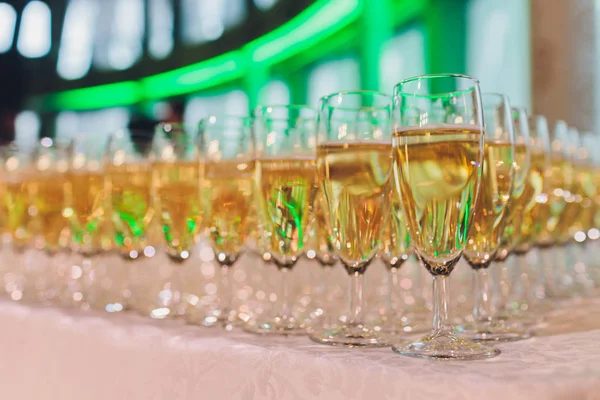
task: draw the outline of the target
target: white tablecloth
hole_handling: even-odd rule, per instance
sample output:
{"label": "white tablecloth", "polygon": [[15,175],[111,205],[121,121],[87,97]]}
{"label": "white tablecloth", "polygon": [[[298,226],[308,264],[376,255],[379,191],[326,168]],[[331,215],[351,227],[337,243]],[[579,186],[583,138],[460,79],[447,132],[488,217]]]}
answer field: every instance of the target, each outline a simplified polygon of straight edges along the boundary
{"label": "white tablecloth", "polygon": [[304,337],[288,338],[258,337],[240,332],[227,333],[217,328],[199,328],[172,321],[152,321],[133,315],[110,315],[35,307],[0,300],[0,400],[34,400],[203,399],[395,399],[500,399],[600,399],[600,303],[587,303],[569,308],[569,312],[551,319],[549,327],[530,340],[498,345],[503,354],[491,360],[472,362],[438,362],[401,357],[388,349],[342,349],[314,344]]}

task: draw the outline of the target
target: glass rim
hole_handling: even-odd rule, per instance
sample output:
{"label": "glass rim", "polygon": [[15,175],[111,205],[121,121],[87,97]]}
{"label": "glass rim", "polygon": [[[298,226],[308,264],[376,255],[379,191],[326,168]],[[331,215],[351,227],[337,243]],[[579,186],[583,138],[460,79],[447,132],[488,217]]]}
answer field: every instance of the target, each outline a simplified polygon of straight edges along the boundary
{"label": "glass rim", "polygon": [[198,123],[199,126],[213,126],[223,124],[229,121],[234,121],[241,122],[246,126],[245,124],[251,125],[253,121],[253,117],[246,115],[241,115],[229,114],[225,113],[223,114],[214,114],[208,115],[200,119]]}
{"label": "glass rim", "polygon": [[[444,97],[444,95],[467,93],[474,91],[478,91],[481,97],[481,92],[479,86],[479,80],[473,76],[457,73],[436,73],[434,74],[427,74],[410,77],[401,81],[394,86],[393,97],[396,98],[397,96],[423,98],[437,98]],[[472,82],[472,86],[466,89],[434,93],[429,93],[425,94],[403,92],[399,89],[404,85],[422,80],[432,80],[440,78],[455,78]]]}
{"label": "glass rim", "polygon": [[[282,109],[293,110],[305,110],[313,112],[316,118],[318,111],[311,106],[306,104],[272,104],[270,105],[257,105],[252,112],[252,117],[255,119],[262,117],[269,109],[277,109],[284,110]],[[269,118],[276,120],[278,119],[285,120],[290,119],[288,118],[274,117],[276,118]]]}
{"label": "glass rim", "polygon": [[[321,97],[319,101],[322,109],[325,106],[331,108],[341,110],[359,110],[363,108],[368,109],[379,109],[384,110],[392,107],[393,100],[393,96],[380,91],[372,90],[349,90],[347,91],[341,91],[329,94]],[[386,98],[389,100],[389,104],[385,106],[353,107],[348,107],[332,105],[329,104],[329,100],[335,97],[342,95],[348,96],[353,95],[366,95],[368,94],[373,95],[377,97]]]}

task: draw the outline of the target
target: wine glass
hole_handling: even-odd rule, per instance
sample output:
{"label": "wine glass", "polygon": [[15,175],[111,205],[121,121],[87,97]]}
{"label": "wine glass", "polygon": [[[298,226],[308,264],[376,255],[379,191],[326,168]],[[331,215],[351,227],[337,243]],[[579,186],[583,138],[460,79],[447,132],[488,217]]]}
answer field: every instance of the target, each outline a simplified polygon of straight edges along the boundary
{"label": "wine glass", "polygon": [[529,265],[526,256],[529,251],[537,244],[542,231],[549,217],[549,213],[547,205],[549,194],[549,182],[548,175],[550,160],[550,145],[548,125],[545,116],[535,115],[528,118],[529,133],[530,167],[525,190],[531,193],[529,202],[522,211],[518,242],[513,251],[517,258],[515,268],[517,269],[515,274],[518,278],[513,284],[512,307],[512,314],[527,327],[536,326],[544,317],[533,311],[534,304],[531,287],[530,276],[528,272]]}
{"label": "wine glass", "polygon": [[485,123],[484,157],[481,190],[473,221],[463,256],[473,271],[473,286],[475,298],[473,312],[473,322],[457,328],[462,336],[474,340],[486,341],[499,340],[507,341],[522,339],[531,336],[520,324],[508,325],[505,320],[493,317],[491,293],[487,270],[500,246],[502,232],[509,214],[507,208],[514,185],[515,161],[515,140],[512,114],[508,99],[504,94],[483,93],[482,101]]}
{"label": "wine glass", "polygon": [[510,299],[511,281],[507,264],[507,259],[512,254],[520,239],[520,229],[524,214],[535,201],[533,197],[535,193],[534,189],[530,183],[529,176],[531,162],[528,113],[523,107],[512,108],[512,114],[515,139],[515,156],[513,161],[514,171],[513,183],[509,201],[506,211],[505,223],[500,235],[500,247],[496,253],[494,261],[500,265],[500,276],[498,280],[498,297],[495,303],[496,309],[495,316],[512,323]]}
{"label": "wine glass", "polygon": [[67,220],[71,233],[71,248],[78,259],[64,271],[67,282],[67,290],[62,299],[66,304],[86,309],[95,304],[94,271],[94,262],[98,254],[110,247],[112,239],[106,229],[107,197],[105,182],[103,157],[107,144],[103,141],[99,143],[93,136],[81,134],[74,137],[70,146],[69,164],[66,175],[65,194],[65,207],[63,214]]}
{"label": "wine glass", "polygon": [[386,267],[387,273],[386,310],[380,321],[382,331],[393,335],[411,332],[427,331],[426,319],[429,313],[417,312],[412,306],[408,306],[407,302],[413,300],[414,296],[401,284],[400,269],[406,264],[413,252],[410,239],[405,222],[402,216],[401,206],[398,198],[393,198],[389,219],[384,230],[379,255]]}
{"label": "wine glass", "polygon": [[69,144],[46,137],[40,140],[33,152],[29,178],[27,188],[30,207],[30,232],[33,236],[34,247],[38,252],[39,259],[35,260],[37,265],[31,277],[31,291],[35,293],[35,297],[43,302],[53,301],[62,287],[59,273],[63,265],[68,263],[69,254],[68,249],[70,237],[67,221],[64,217],[66,172],[68,167]]}
{"label": "wine glass", "polygon": [[18,301],[23,300],[26,283],[26,260],[24,256],[26,251],[29,247],[31,237],[29,229],[30,216],[28,211],[29,201],[27,186],[29,175],[28,171],[31,163],[31,150],[10,142],[0,148],[2,163],[0,186],[2,198],[2,209],[0,214],[2,219],[2,227],[6,235],[3,239],[8,250],[4,258],[3,278],[4,288],[12,300]]}
{"label": "wine glass", "polygon": [[243,329],[251,333],[289,335],[304,334],[307,328],[294,314],[289,301],[289,283],[287,277],[308,245],[309,236],[307,230],[309,226],[311,210],[316,190],[315,141],[316,111],[306,106],[298,105],[281,106],[259,106],[254,113],[254,123],[256,162],[255,169],[255,196],[260,232],[264,236],[258,240],[264,254],[269,254],[279,273],[279,291],[272,315],[250,320]]}
{"label": "wine glass", "polygon": [[329,330],[316,330],[309,336],[312,340],[324,344],[350,346],[385,346],[386,342],[381,334],[366,325],[364,319],[365,310],[364,299],[364,273],[375,257],[379,249],[383,229],[387,221],[391,199],[391,106],[391,97],[381,93],[370,91],[337,92],[321,99],[317,156],[317,164],[320,187],[325,197],[328,232],[332,237],[335,249],[350,278],[348,312],[343,325]]}
{"label": "wine glass", "polygon": [[161,226],[164,249],[170,263],[170,278],[159,293],[159,306],[151,311],[151,317],[157,319],[174,318],[185,314],[181,276],[181,268],[183,263],[190,258],[193,249],[199,240],[203,222],[202,191],[204,176],[204,164],[200,158],[197,141],[197,132],[177,124],[166,123],[157,125],[154,136],[152,155],[152,181],[154,206]]}
{"label": "wine glass", "polygon": [[[246,117],[224,116],[211,116],[200,120],[200,150],[205,163],[205,179],[206,187],[204,219],[217,261],[221,267],[221,293],[219,294],[220,308],[216,313],[219,321],[228,329],[240,322],[237,313],[233,307],[234,291],[230,270],[241,255],[251,230],[254,164],[254,146],[252,134],[252,120]],[[203,325],[213,325],[214,318],[205,319]]]}
{"label": "wine glass", "polygon": [[449,299],[449,276],[466,248],[478,201],[484,162],[484,126],[481,98],[478,81],[468,76],[455,74],[437,74],[420,76],[404,80],[395,87],[393,118],[394,176],[397,195],[401,200],[403,213],[416,255],[420,261],[433,277],[433,332],[413,342],[397,344],[393,350],[403,355],[435,359],[470,360],[494,357],[500,353],[496,349],[456,336],[450,321],[448,309]]}
{"label": "wine glass", "polygon": [[[146,271],[142,271],[148,244],[149,227],[155,213],[152,203],[152,174],[149,156],[152,148],[153,130],[129,130],[121,129],[110,137],[106,152],[105,175],[110,208],[108,218],[112,224],[117,257],[113,258],[106,254],[104,261],[105,271],[103,279],[107,292],[104,297],[102,306],[109,312],[120,312],[141,298],[141,288],[136,286],[136,276]],[[138,296],[135,301],[131,296]]]}

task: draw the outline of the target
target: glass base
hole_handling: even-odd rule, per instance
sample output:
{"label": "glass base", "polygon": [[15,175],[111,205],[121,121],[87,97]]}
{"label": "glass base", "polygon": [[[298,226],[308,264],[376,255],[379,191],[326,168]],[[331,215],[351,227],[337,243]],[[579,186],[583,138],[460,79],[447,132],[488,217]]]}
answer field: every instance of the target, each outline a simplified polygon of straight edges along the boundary
{"label": "glass base", "polygon": [[383,335],[361,324],[357,324],[355,325],[343,325],[335,329],[315,331],[309,335],[310,339],[318,343],[336,346],[357,347],[380,347],[389,346],[388,341],[384,339]]}
{"label": "glass base", "polygon": [[393,346],[392,350],[402,355],[420,358],[442,360],[476,360],[492,358],[500,354],[500,351],[494,348],[459,337],[449,331],[432,332],[431,334],[412,342]]}
{"label": "glass base", "polygon": [[475,341],[516,341],[526,339],[531,337],[531,332],[524,328],[522,324],[516,321],[513,321],[497,319],[492,319],[464,325],[456,328],[456,330],[462,338],[464,338]]}
{"label": "glass base", "polygon": [[307,325],[302,324],[292,317],[283,317],[279,316],[271,319],[252,321],[245,325],[244,324],[243,330],[250,333],[262,335],[280,335],[285,336],[292,335],[294,336],[307,334]]}

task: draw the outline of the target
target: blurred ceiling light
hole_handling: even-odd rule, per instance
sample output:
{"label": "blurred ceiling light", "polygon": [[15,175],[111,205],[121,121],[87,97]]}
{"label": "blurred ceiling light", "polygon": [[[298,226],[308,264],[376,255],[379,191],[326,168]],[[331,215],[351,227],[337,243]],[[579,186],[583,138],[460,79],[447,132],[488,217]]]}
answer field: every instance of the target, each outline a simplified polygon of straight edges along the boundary
{"label": "blurred ceiling light", "polygon": [[144,4],[143,0],[128,0],[126,1],[117,1],[115,8],[115,19],[111,27],[112,33],[110,43],[108,49],[108,62],[110,67],[120,70],[129,68],[141,57],[143,50],[143,39],[145,27],[144,10]]}
{"label": "blurred ceiling light", "polygon": [[80,78],[86,75],[90,68],[92,60],[93,50],[93,38],[96,19],[96,1],[92,0],[70,0],[67,8],[58,56],[57,72],[62,78],[71,80]]}
{"label": "blurred ceiling light", "polygon": [[172,0],[150,0],[148,5],[149,7],[149,37],[148,50],[151,56],[156,59],[164,59],[170,54],[174,46],[174,40],[173,36],[174,30],[174,17]]}
{"label": "blurred ceiling light", "polygon": [[260,103],[263,104],[290,104],[290,90],[288,85],[284,81],[280,80],[272,80],[262,88],[259,95]]}
{"label": "blurred ceiling light", "polygon": [[254,3],[257,8],[263,11],[265,11],[273,7],[277,1],[278,0],[254,0]]}
{"label": "blurred ceiling light", "polygon": [[34,111],[22,111],[15,117],[15,142],[21,147],[26,148],[30,148],[34,147],[39,135],[41,124],[39,116]]}
{"label": "blurred ceiling light", "polygon": [[17,44],[18,51],[24,56],[30,58],[38,58],[44,56],[50,51],[51,45],[51,11],[47,4],[41,1],[34,0],[29,2],[25,7],[22,17]]}
{"label": "blurred ceiling light", "polygon": [[245,18],[247,13],[246,4],[245,0],[183,0],[181,9],[182,15],[182,35],[183,41],[187,44],[197,44],[215,40],[221,37],[226,30],[237,25]]}
{"label": "blurred ceiling light", "polygon": [[12,47],[17,16],[15,9],[8,3],[0,3],[0,53],[4,53],[8,51]]}

